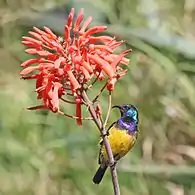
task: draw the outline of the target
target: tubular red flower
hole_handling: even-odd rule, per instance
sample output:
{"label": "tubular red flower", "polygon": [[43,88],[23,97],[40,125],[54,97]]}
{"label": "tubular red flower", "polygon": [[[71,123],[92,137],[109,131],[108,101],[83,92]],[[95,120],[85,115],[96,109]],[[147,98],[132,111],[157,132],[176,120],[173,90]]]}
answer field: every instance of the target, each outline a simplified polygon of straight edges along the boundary
{"label": "tubular red flower", "polygon": [[[71,28],[72,27],[72,23],[74,15],[74,8],[72,8],[70,13],[68,17],[67,24],[67,26]],[[65,35],[66,35],[66,34],[65,33]]]}
{"label": "tubular red flower", "polygon": [[30,42],[34,44],[39,45],[41,46],[42,42],[33,38],[29,37],[27,37],[23,36],[22,38],[26,41]]}
{"label": "tubular red flower", "polygon": [[107,28],[107,26],[94,26],[96,27],[92,27],[86,31],[83,35],[84,39],[85,38],[93,34],[95,34],[106,30]]}
{"label": "tubular red flower", "polygon": [[116,68],[122,60],[126,54],[127,54],[132,50],[127,50],[123,52],[119,55],[118,56],[117,55],[115,59],[111,64],[111,66],[114,68]]}
{"label": "tubular red flower", "polygon": [[32,49],[31,47],[30,49],[26,49],[25,51],[26,53],[34,55],[37,54],[37,49],[32,48],[34,49]]}
{"label": "tubular red flower", "polygon": [[90,37],[89,40],[90,43],[102,42],[105,43],[109,42],[114,39],[112,38],[114,37],[106,36],[100,36],[98,37]]}
{"label": "tubular red flower", "polygon": [[109,90],[113,90],[119,78],[127,72],[121,68],[120,64],[128,65],[129,61],[125,56],[130,52],[130,49],[115,55],[113,50],[120,46],[125,41],[117,41],[114,37],[106,35],[107,36],[98,36],[97,33],[101,33],[108,28],[105,26],[95,26],[88,28],[88,27],[92,20],[92,16],[88,17],[83,23],[84,13],[83,15],[84,10],[81,9],[73,24],[74,12],[74,8],[72,8],[67,20],[67,22],[64,27],[64,36],[62,37],[57,36],[52,30],[45,26],[42,30],[36,27],[34,27],[29,33],[32,37],[24,36],[23,37],[22,43],[29,48],[24,51],[28,54],[36,56],[20,64],[23,69],[20,73],[23,79],[35,79],[36,83],[35,90],[37,94],[37,99],[43,103],[41,105],[28,108],[31,109],[47,109],[53,112],[60,112],[60,98],[64,98],[61,96],[68,96],[63,99],[68,99],[69,96],[73,96],[74,102],[76,106],[77,125],[82,125],[81,120],[82,116],[81,109],[82,101],[80,96],[87,85],[88,87],[94,82],[100,82],[103,80],[108,80],[107,89]]}
{"label": "tubular red flower", "polygon": [[44,59],[41,60],[40,58],[33,58],[35,59],[31,59],[27,60],[20,65],[23,67],[27,67],[35,63],[41,62],[42,61],[43,63]]}
{"label": "tubular red flower", "polygon": [[107,87],[107,88],[109,91],[113,91],[117,81],[117,78],[113,78],[108,82]]}
{"label": "tubular red flower", "polygon": [[27,41],[22,41],[22,42],[25,46],[30,47],[36,48],[40,50],[41,49],[41,45],[37,45],[34,43]]}
{"label": "tubular red flower", "polygon": [[83,67],[81,67],[81,70],[85,78],[85,79],[87,83],[90,79],[90,72],[89,74],[88,70]]}
{"label": "tubular red flower", "polygon": [[96,63],[98,67],[99,66],[110,78],[113,78],[115,74],[110,64],[108,63],[97,55],[89,55],[91,54],[88,55],[90,59]]}
{"label": "tubular red flower", "polygon": [[35,38],[41,41],[43,41],[43,39],[40,34],[37,33],[32,31],[29,31],[29,34],[33,36]]}
{"label": "tubular red flower", "polygon": [[52,102],[53,108],[52,108],[54,112],[60,111],[59,110],[59,91],[61,87],[62,89],[62,84],[61,84],[57,82],[56,83],[55,81],[54,86],[52,94]]}
{"label": "tubular red flower", "polygon": [[22,76],[22,79],[26,80],[29,79],[37,79],[37,74],[33,74],[35,75],[26,76]]}
{"label": "tubular red flower", "polygon": [[20,72],[21,75],[25,75],[30,73],[35,70],[37,70],[37,66],[33,67],[28,67],[24,69]]}
{"label": "tubular red flower", "polygon": [[80,35],[82,35],[86,29],[89,24],[91,23],[92,19],[91,15],[90,17],[86,18],[88,19],[86,20],[81,28],[81,30],[79,32]]}
{"label": "tubular red flower", "polygon": [[84,9],[81,9],[80,12],[79,12],[75,22],[75,24],[73,29],[73,33],[76,34],[79,30],[79,28],[84,16],[83,13],[84,15]]}
{"label": "tubular red flower", "polygon": [[81,64],[89,73],[93,73],[93,69],[88,62],[84,61],[82,61]]}
{"label": "tubular red flower", "polygon": [[89,47],[90,50],[94,51],[95,50],[99,50],[104,51],[111,54],[111,53],[114,51],[107,46],[105,45],[98,45],[90,44]]}
{"label": "tubular red flower", "polygon": [[49,28],[44,26],[45,31],[50,35],[52,39],[57,39],[57,37]]}
{"label": "tubular red flower", "polygon": [[36,27],[33,27],[33,28],[38,34],[48,36],[48,33],[41,30]]}
{"label": "tubular red flower", "polygon": [[76,117],[78,117],[77,121],[77,125],[81,126],[82,124],[81,116],[82,118],[81,109],[82,102],[81,98],[77,97],[75,98],[76,108]]}
{"label": "tubular red flower", "polygon": [[75,77],[71,70],[69,70],[68,72],[67,70],[68,77],[69,75],[70,82],[72,85],[74,90],[75,90],[81,87],[79,83]]}
{"label": "tubular red flower", "polygon": [[54,62],[54,67],[57,69],[61,67],[59,66],[63,63],[65,63],[65,58],[64,57],[60,57],[55,61]]}

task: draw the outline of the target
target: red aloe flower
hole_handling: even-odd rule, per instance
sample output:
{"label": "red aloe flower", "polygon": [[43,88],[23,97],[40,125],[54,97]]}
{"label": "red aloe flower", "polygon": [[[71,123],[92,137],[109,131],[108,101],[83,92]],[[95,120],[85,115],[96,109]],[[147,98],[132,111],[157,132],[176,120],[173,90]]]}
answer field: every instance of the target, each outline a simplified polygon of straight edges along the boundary
{"label": "red aloe flower", "polygon": [[23,79],[36,79],[36,87],[37,99],[41,99],[43,103],[41,105],[29,108],[30,109],[48,109],[54,112],[60,112],[60,99],[64,96],[72,96],[73,100],[76,105],[76,111],[77,123],[81,126],[81,105],[83,104],[81,95],[83,90],[94,81],[94,79],[98,81],[107,80],[107,89],[112,91],[118,79],[126,73],[126,71],[119,67],[119,63],[127,65],[130,61],[125,56],[131,51],[129,50],[125,51],[118,55],[113,53],[114,48],[115,49],[123,43],[123,41],[116,41],[115,37],[105,36],[95,36],[95,34],[105,31],[107,27],[105,26],[95,26],[88,29],[87,28],[93,18],[91,16],[83,22],[83,9],[81,9],[73,24],[74,13],[74,9],[72,9],[68,17],[68,19],[64,29],[64,37],[59,37],[53,33],[50,29],[45,26],[43,31],[35,27],[28,33],[33,37],[28,37],[24,36],[22,43],[29,48],[24,51],[29,54],[37,56],[24,62],[20,65],[24,68],[20,73]]}

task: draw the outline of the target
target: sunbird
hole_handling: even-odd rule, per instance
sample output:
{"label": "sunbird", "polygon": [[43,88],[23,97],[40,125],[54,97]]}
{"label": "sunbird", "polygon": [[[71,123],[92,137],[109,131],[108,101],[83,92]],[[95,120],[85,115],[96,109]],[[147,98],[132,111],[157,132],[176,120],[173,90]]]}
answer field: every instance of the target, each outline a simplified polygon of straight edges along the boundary
{"label": "sunbird", "polygon": [[[108,140],[110,144],[115,162],[116,163],[117,161],[128,153],[134,145],[137,139],[138,135],[138,121],[139,123],[138,111],[135,106],[128,104],[124,104],[122,105],[118,105],[111,107],[114,108],[118,108],[120,111],[121,116],[118,120],[111,124],[107,131]],[[106,170],[109,165],[109,161],[105,147],[103,143],[103,139],[101,139],[100,142],[100,146],[99,157],[98,162],[100,165],[93,178],[93,182],[96,184],[100,183],[104,175]]]}

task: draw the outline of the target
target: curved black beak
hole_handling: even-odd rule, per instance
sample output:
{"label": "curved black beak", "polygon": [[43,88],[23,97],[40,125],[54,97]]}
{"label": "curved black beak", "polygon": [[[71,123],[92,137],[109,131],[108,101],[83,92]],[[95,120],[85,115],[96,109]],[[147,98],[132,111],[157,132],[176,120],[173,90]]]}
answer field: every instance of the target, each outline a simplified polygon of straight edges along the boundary
{"label": "curved black beak", "polygon": [[114,105],[116,106],[112,106],[112,110],[114,108],[118,108],[120,111],[122,117],[124,113],[124,111],[123,107],[119,105]]}

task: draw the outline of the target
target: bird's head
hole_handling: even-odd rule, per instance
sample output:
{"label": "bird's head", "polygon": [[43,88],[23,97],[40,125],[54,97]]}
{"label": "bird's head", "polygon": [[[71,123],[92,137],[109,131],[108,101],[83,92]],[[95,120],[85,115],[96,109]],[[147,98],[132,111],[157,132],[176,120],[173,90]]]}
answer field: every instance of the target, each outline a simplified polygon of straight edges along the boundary
{"label": "bird's head", "polygon": [[122,117],[128,117],[136,121],[138,121],[138,111],[135,106],[134,106],[130,104],[124,104],[120,105],[116,105],[111,108],[118,108],[120,110],[121,116]]}

